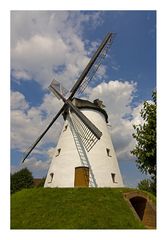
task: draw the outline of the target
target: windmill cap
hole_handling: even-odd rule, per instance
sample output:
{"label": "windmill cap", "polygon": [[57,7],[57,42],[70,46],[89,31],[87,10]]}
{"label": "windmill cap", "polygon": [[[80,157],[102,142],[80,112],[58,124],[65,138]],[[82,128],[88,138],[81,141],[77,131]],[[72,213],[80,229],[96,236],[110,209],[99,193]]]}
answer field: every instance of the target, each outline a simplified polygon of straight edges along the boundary
{"label": "windmill cap", "polygon": [[[105,105],[102,103],[104,102],[98,99],[96,99],[92,102],[91,102],[87,100],[76,98],[75,97],[72,101],[72,102],[77,108],[82,109],[92,109],[96,110],[100,112],[104,115],[106,121],[108,124],[108,116],[105,110],[104,109]],[[63,115],[64,119],[66,119],[67,111],[65,111]]]}

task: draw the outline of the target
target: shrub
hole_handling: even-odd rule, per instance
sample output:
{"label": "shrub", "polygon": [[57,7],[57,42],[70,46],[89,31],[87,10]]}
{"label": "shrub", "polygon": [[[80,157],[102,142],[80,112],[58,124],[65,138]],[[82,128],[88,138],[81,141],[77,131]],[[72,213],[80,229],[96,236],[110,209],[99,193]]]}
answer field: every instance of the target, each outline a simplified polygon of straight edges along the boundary
{"label": "shrub", "polygon": [[33,180],[32,173],[26,168],[25,168],[11,175],[11,193],[13,193],[20,190],[24,188],[29,188],[33,187]]}
{"label": "shrub", "polygon": [[145,191],[150,192],[154,195],[156,195],[156,184],[154,180],[150,179],[145,179],[141,181],[140,181],[138,185],[138,189]]}

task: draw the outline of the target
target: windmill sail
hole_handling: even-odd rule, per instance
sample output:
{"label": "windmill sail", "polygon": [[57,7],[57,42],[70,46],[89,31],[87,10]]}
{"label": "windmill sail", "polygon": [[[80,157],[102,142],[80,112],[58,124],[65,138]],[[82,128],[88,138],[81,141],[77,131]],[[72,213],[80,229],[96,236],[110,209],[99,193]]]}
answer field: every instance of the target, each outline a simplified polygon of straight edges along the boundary
{"label": "windmill sail", "polygon": [[83,92],[90,82],[94,76],[96,72],[101,64],[102,61],[105,57],[112,43],[112,35],[111,35],[106,44],[102,50],[98,57],[95,61],[93,65],[89,71],[81,84],[78,89],[77,92],[79,94],[83,93]]}
{"label": "windmill sail", "polygon": [[[105,47],[108,43],[111,43],[111,38],[112,40],[113,33],[108,33],[96,51],[86,67],[74,85],[70,92],[71,92],[71,94],[69,98],[71,99],[75,94],[78,90],[80,86],[83,82],[84,80],[89,83],[89,81],[85,80],[85,79],[87,75],[91,69],[93,65]],[[106,54],[105,53],[104,51],[102,56]]]}
{"label": "windmill sail", "polygon": [[78,120],[79,118],[81,122],[82,121],[85,126],[95,135],[97,139],[100,139],[102,134],[96,126],[81,112],[78,108],[74,106],[72,102],[68,99],[65,99],[61,93],[56,90],[58,89],[51,87],[54,94],[58,96],[59,98],[63,100],[66,105],[73,111],[78,118]]}
{"label": "windmill sail", "polygon": [[56,92],[55,90],[57,90],[61,95],[65,97],[69,91],[59,82],[57,80],[53,79],[51,83],[48,88],[49,88],[50,91],[60,100],[61,98]]}
{"label": "windmill sail", "polygon": [[84,123],[74,112],[70,112],[69,116],[71,121],[72,121],[73,125],[73,126],[75,130],[78,134],[79,135],[83,145],[88,153],[93,147],[99,139],[97,137]]}

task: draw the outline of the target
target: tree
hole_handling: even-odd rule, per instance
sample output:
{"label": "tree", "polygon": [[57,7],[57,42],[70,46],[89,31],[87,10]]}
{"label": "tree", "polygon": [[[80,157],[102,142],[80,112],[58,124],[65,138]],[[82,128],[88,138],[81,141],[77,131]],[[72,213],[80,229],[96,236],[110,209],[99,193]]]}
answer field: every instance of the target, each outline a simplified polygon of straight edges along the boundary
{"label": "tree", "polygon": [[156,193],[156,187],[154,186],[156,186],[153,180],[149,179],[143,179],[145,180],[141,180],[138,184],[138,188],[141,190],[150,192],[155,195]]}
{"label": "tree", "polygon": [[133,137],[135,138],[137,143],[136,142],[135,148],[130,152],[137,157],[136,164],[137,162],[137,166],[141,171],[143,173],[148,174],[150,175],[153,182],[156,183],[156,93],[157,92],[153,91],[152,96],[153,101],[145,101],[143,107],[141,111],[141,116],[144,120],[144,124],[134,125],[135,133],[133,133]]}
{"label": "tree", "polygon": [[29,188],[33,187],[34,184],[33,181],[32,173],[26,168],[23,169],[17,172],[12,175],[11,176],[11,193],[13,193],[20,190],[24,188]]}

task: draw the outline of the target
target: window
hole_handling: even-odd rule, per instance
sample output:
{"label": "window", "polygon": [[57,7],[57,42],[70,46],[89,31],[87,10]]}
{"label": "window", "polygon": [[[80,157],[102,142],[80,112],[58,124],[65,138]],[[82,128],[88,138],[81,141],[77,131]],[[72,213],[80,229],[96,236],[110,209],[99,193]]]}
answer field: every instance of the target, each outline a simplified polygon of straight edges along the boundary
{"label": "window", "polygon": [[61,149],[60,147],[59,150],[58,148],[55,156],[56,156],[56,157],[60,155]]}
{"label": "window", "polygon": [[65,125],[63,132],[67,130],[68,125]]}
{"label": "window", "polygon": [[53,178],[54,174],[55,173],[50,173],[50,177],[48,183],[52,183]]}
{"label": "window", "polygon": [[115,179],[116,175],[115,173],[111,173],[111,175],[113,183],[117,183]]}
{"label": "window", "polygon": [[110,153],[110,149],[106,148],[107,155],[108,157],[112,157]]}

